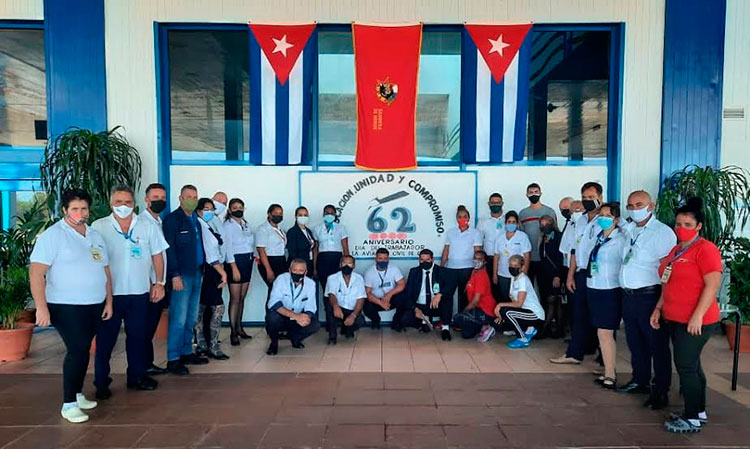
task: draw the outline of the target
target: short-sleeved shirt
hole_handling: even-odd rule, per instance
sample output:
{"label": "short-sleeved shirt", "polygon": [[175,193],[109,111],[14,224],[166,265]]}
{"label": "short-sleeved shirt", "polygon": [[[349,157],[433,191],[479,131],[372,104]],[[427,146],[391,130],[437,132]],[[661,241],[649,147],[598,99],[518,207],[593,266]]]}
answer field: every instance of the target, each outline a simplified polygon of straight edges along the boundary
{"label": "short-sleeved shirt", "polygon": [[[680,250],[679,246],[675,246],[661,263],[659,270],[659,276],[663,275],[667,265],[671,262],[671,274],[667,283],[663,285],[662,293],[664,301],[662,311],[662,317],[667,320],[683,323],[688,323],[699,302],[701,294],[705,285],[704,276],[713,272],[723,272],[721,255],[716,245],[702,238],[693,244],[679,257],[675,259],[676,254]],[[713,324],[719,321],[720,313],[717,302],[713,301],[703,318],[703,325]]]}
{"label": "short-sleeved shirt", "polygon": [[224,247],[224,240],[221,233],[216,230],[212,223],[206,223],[203,219],[199,219],[199,222],[202,228],[202,242],[205,255],[205,262],[209,265],[222,264],[225,262],[226,258]]}
{"label": "short-sleeved shirt", "polygon": [[366,298],[365,282],[362,276],[353,272],[350,277],[349,284],[347,285],[341,271],[340,271],[329,276],[327,280],[325,295],[327,297],[332,294],[336,297],[338,305],[342,308],[349,310],[354,310],[358,300]]}
{"label": "short-sleeved shirt", "polygon": [[384,297],[386,293],[394,289],[399,281],[403,279],[403,276],[399,268],[394,265],[389,263],[385,271],[378,271],[376,265],[372,265],[364,274],[365,287],[370,287],[373,295],[379,299]]}
{"label": "short-sleeved shirt", "polygon": [[624,249],[622,270],[620,275],[622,287],[630,289],[637,289],[651,286],[660,285],[660,277],[658,273],[660,262],[671,250],[676,244],[676,237],[672,229],[652,216],[644,227],[639,227],[633,222],[622,227],[626,242]]}
{"label": "short-sleeved shirt", "polygon": [[283,307],[295,313],[302,313],[315,314],[317,310],[317,305],[316,282],[305,276],[300,285],[294,285],[289,272],[285,272],[277,276],[273,284],[268,303],[268,308],[275,311]]}
{"label": "short-sleeved shirt", "polygon": [[332,223],[331,228],[328,228],[325,223],[321,223],[313,229],[313,234],[319,245],[318,250],[320,252],[343,252],[342,238],[348,238],[348,233],[344,225],[336,223]]}
{"label": "short-sleeved shirt", "polygon": [[509,240],[506,233],[502,233],[496,241],[495,254],[499,259],[498,262],[497,274],[506,278],[510,278],[509,265],[509,260],[512,255],[523,255],[532,249],[531,244],[526,234],[522,231],[516,231]]}
{"label": "short-sleeved shirt", "polygon": [[473,270],[470,278],[466,286],[466,291],[468,299],[471,302],[476,294],[480,294],[478,306],[486,315],[494,316],[494,309],[497,303],[492,295],[490,279],[485,269]]}
{"label": "short-sleeved shirt", "polygon": [[266,221],[257,228],[255,236],[255,244],[256,248],[264,248],[268,257],[272,257],[285,256],[286,244],[287,239],[286,234],[280,227],[274,227],[267,221]]}
{"label": "short-sleeved shirt", "polygon": [[[623,250],[626,244],[625,238],[617,227],[611,233],[609,237],[605,237],[601,230],[593,240],[585,239],[581,245],[581,253],[585,253],[589,254],[587,261],[576,259],[582,264],[584,268],[588,265],[590,275],[587,279],[587,287],[598,290],[607,290],[621,287],[620,280],[620,274],[623,258]],[[597,245],[600,247],[595,254],[595,259],[591,256]]]}
{"label": "short-sleeved shirt", "polygon": [[[148,210],[145,210],[139,214],[139,218],[148,221],[156,226],[163,239],[164,235],[162,225],[162,221],[158,214],[155,218]],[[163,264],[163,279],[161,279],[162,282],[166,282],[167,264],[167,254],[166,250],[162,252]],[[151,283],[153,284],[157,283],[155,271],[152,267],[150,278]]]}
{"label": "short-sleeved shirt", "polygon": [[599,234],[602,230],[597,223],[596,216],[590,222],[585,214],[576,224],[576,240],[574,244],[573,250],[575,254],[576,266],[576,271],[586,270],[591,251]]}
{"label": "short-sleeved shirt", "polygon": [[[531,207],[526,207],[519,212],[520,230],[526,233],[533,248],[538,248],[541,240],[540,222],[540,218],[545,215],[550,215],[556,222],[556,214],[555,210],[545,205],[538,209],[535,209]],[[532,251],[531,258],[532,261],[540,261],[540,254],[536,251]]]}
{"label": "short-sleeved shirt", "polygon": [[468,227],[464,232],[457,227],[449,229],[446,233],[445,245],[449,246],[448,261],[445,268],[458,269],[473,268],[474,247],[482,247],[482,235],[478,230],[472,227]]}
{"label": "short-sleeved shirt", "polygon": [[495,243],[498,236],[505,231],[504,226],[504,218],[502,215],[498,217],[487,216],[480,219],[478,223],[477,228],[482,235],[483,241],[483,249],[488,256],[494,255]]}
{"label": "short-sleeved shirt", "polygon": [[526,292],[526,297],[521,307],[524,309],[530,310],[540,320],[545,320],[545,313],[542,307],[531,282],[529,278],[525,273],[521,273],[517,278],[512,278],[511,281],[510,293],[513,301],[518,301],[520,292]]}
{"label": "short-sleeved shirt", "polygon": [[133,214],[129,230],[125,234],[112,214],[96,221],[90,226],[104,238],[107,249],[112,280],[112,295],[140,295],[148,292],[151,285],[151,272],[153,268],[152,257],[165,251],[169,246],[159,230],[151,223]]}
{"label": "short-sleeved shirt", "polygon": [[227,263],[235,263],[235,255],[242,254],[253,253],[255,241],[253,232],[249,225],[244,219],[239,222],[232,218],[223,222],[222,233]]}
{"label": "short-sleeved shirt", "polygon": [[561,237],[559,250],[563,255],[563,262],[564,266],[569,267],[570,263],[570,255],[574,245],[576,237],[575,235],[576,223],[572,219],[567,221],[563,232]]}
{"label": "short-sleeved shirt", "polygon": [[65,304],[82,305],[99,304],[105,300],[107,279],[105,269],[108,264],[108,254],[105,242],[99,233],[87,226],[85,236],[80,234],[62,219],[43,232],[38,238],[30,257],[30,262],[48,266],[45,294],[47,302],[51,304]]}

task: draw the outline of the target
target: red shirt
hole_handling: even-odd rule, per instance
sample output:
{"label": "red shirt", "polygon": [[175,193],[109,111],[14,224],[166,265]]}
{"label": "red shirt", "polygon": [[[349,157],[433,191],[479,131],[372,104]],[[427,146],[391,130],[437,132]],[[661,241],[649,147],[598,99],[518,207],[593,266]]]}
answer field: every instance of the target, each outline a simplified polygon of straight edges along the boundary
{"label": "red shirt", "polygon": [[494,316],[494,309],[496,305],[496,302],[491,293],[491,286],[488,274],[485,269],[473,270],[466,287],[466,291],[469,303],[473,301],[475,295],[479,292],[480,296],[478,306],[484,313],[490,316]]}
{"label": "red shirt", "polygon": [[[663,300],[662,317],[667,320],[687,324],[698,304],[702,291],[705,286],[704,276],[710,273],[723,271],[721,255],[717,247],[711,242],[701,238],[700,240],[691,245],[685,253],[671,263],[672,271],[668,282],[663,285]],[[720,315],[718,304],[715,300],[703,316],[703,325],[713,324],[719,321]],[[675,255],[681,249],[677,244],[662,262],[659,269],[659,276],[663,274],[668,263],[673,260]]]}

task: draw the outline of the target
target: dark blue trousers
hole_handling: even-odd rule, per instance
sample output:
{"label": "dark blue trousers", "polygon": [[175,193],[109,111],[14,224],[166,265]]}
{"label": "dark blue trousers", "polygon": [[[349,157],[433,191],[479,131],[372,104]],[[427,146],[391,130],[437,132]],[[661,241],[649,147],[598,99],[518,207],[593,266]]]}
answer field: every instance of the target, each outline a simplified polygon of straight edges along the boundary
{"label": "dark blue trousers", "polygon": [[126,349],[128,365],[127,370],[127,383],[134,383],[141,379],[145,373],[145,362],[146,321],[149,298],[149,293],[138,295],[117,295],[113,297],[113,316],[108,320],[102,321],[97,331],[96,340],[95,373],[94,385],[99,389],[108,387],[112,380],[109,376],[111,355],[117,340],[120,328],[123,320],[125,324],[126,342]]}
{"label": "dark blue trousers", "polygon": [[148,301],[146,314],[145,347],[144,362],[146,370],[153,365],[155,358],[153,340],[164,309],[169,301],[167,297],[156,303]]}
{"label": "dark blue trousers", "polygon": [[585,352],[591,341],[592,335],[596,336],[596,330],[592,327],[587,300],[587,289],[586,282],[587,276],[585,270],[575,272],[576,291],[569,297],[571,302],[569,306],[572,312],[572,323],[571,338],[566,353],[567,356],[579,360],[583,360]]}
{"label": "dark blue trousers", "polygon": [[667,393],[671,384],[672,365],[668,331],[663,327],[655,331],[650,325],[650,317],[659,298],[662,286],[654,286],[635,290],[623,289],[623,318],[625,323],[627,343],[631,354],[631,362],[633,373],[633,381],[641,385],[649,385],[653,382],[655,393]]}
{"label": "dark blue trousers", "polygon": [[283,331],[287,333],[290,341],[295,342],[301,342],[318,331],[321,326],[316,316],[311,315],[311,321],[309,325],[305,327],[300,326],[297,322],[286,317],[273,310],[269,310],[266,315],[266,322],[267,330],[272,342],[278,343],[279,333]]}

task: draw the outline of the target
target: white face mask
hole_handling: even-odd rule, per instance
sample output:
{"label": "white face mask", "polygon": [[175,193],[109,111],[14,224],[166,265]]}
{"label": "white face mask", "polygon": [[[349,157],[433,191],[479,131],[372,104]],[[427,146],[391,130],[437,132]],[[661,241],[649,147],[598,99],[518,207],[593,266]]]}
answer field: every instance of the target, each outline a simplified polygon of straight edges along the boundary
{"label": "white face mask", "polygon": [[583,212],[573,212],[572,214],[572,218],[574,222],[576,222],[583,216]]}
{"label": "white face mask", "polygon": [[648,209],[648,206],[645,207],[641,209],[632,210],[631,213],[632,218],[636,222],[641,222],[645,220],[651,213]]}
{"label": "white face mask", "polygon": [[223,215],[227,208],[227,206],[217,201],[214,201],[215,211],[216,215],[219,216]]}
{"label": "white face mask", "polygon": [[298,216],[296,219],[298,224],[305,225],[308,223],[309,219],[309,217],[307,216]]}
{"label": "white face mask", "polygon": [[124,219],[131,215],[133,211],[133,208],[126,205],[119,205],[121,206],[117,206],[113,207],[113,211],[116,216],[122,219]]}

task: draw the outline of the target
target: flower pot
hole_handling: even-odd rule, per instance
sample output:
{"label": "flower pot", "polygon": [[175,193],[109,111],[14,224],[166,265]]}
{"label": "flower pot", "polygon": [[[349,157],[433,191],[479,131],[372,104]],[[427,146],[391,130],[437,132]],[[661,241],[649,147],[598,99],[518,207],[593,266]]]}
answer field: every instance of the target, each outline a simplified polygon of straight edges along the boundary
{"label": "flower pot", "polygon": [[36,322],[36,309],[27,309],[23,311],[22,311],[18,318],[17,322],[22,323],[32,323],[32,324]]}
{"label": "flower pot", "polygon": [[160,320],[157,327],[154,338],[163,340],[167,338],[168,330],[168,314],[167,310],[163,310],[161,316]]}
{"label": "flower pot", "polygon": [[[750,325],[744,325],[741,327],[740,344],[740,353],[750,353]],[[733,321],[725,320],[726,332],[726,337],[728,341],[730,349],[734,350],[735,335],[736,323]]]}
{"label": "flower pot", "polygon": [[17,323],[16,328],[12,329],[0,329],[0,361],[5,362],[22,360],[27,356],[31,343],[32,333],[35,325],[31,323]]}

